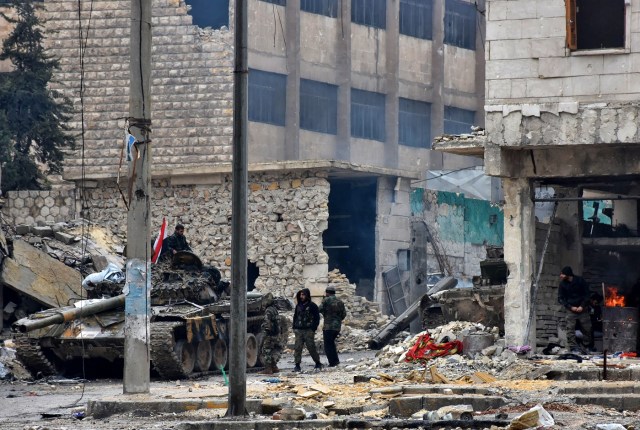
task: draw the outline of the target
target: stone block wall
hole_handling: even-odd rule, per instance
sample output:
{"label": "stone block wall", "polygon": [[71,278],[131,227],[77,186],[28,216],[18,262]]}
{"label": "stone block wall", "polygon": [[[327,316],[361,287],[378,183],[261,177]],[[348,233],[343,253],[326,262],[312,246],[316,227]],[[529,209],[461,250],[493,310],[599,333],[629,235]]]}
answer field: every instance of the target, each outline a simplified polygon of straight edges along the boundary
{"label": "stone block wall", "polygon": [[[232,44],[232,32],[225,28],[218,30],[203,30],[194,25],[183,0],[154,0],[152,16],[153,33],[151,103],[154,150],[154,168],[158,170],[185,168],[219,162],[229,162],[231,158],[233,61]],[[46,0],[47,37],[47,53],[60,59],[61,69],[52,83],[53,88],[61,91],[79,107],[80,63],[78,56],[78,6],[82,11],[82,29],[86,34],[86,47],[84,61],[84,144],[85,164],[91,177],[114,177],[118,166],[125,125],[123,118],[128,116],[129,88],[129,58],[130,2],[119,0],[88,1]],[[65,160],[65,178],[76,179],[80,177],[81,162],[80,151],[74,151]],[[78,112],[70,124],[73,130],[80,130],[80,116]]]}
{"label": "stone block wall", "polygon": [[[328,224],[328,207],[329,183],[323,173],[261,173],[250,175],[248,203],[248,259],[257,265],[260,275],[256,283],[256,288],[290,296],[303,286],[327,285],[328,257],[322,247],[322,234]],[[210,185],[171,185],[168,180],[154,180],[152,191],[152,236],[157,235],[163,217],[167,217],[170,233],[177,222],[186,226],[185,234],[193,250],[207,264],[212,264],[220,269],[224,277],[231,278],[231,176],[222,175]],[[127,212],[114,182],[102,181],[94,188],[83,190],[90,206],[85,216],[95,223],[109,228],[125,237],[126,233]]]}
{"label": "stone block wall", "polygon": [[631,0],[626,7],[627,21],[622,25],[629,28],[625,37],[627,48],[612,50],[572,51],[566,48],[566,13],[564,0],[543,0],[534,2],[526,0],[488,0],[487,4],[486,43],[486,94],[487,104],[522,102],[542,102],[570,100],[597,102],[619,100],[636,100],[640,91],[640,64],[637,60],[640,47],[637,42],[640,35],[640,0]]}
{"label": "stone block wall", "polygon": [[6,198],[6,205],[2,208],[3,214],[13,225],[23,224],[30,225],[34,225],[40,223],[52,223],[66,221],[75,217],[75,190],[62,189],[60,190],[36,190],[8,191]]}

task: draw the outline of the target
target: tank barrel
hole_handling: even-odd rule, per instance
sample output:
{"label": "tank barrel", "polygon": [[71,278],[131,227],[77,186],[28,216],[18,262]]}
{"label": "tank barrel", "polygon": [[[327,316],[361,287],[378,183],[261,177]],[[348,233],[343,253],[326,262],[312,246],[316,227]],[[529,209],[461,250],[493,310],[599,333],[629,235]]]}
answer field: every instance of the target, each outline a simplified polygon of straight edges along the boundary
{"label": "tank barrel", "polygon": [[61,309],[54,314],[43,318],[35,319],[24,318],[14,323],[13,326],[14,330],[25,333],[52,325],[59,324],[101,312],[121,307],[125,304],[125,294],[106,299],[77,308],[71,308]]}

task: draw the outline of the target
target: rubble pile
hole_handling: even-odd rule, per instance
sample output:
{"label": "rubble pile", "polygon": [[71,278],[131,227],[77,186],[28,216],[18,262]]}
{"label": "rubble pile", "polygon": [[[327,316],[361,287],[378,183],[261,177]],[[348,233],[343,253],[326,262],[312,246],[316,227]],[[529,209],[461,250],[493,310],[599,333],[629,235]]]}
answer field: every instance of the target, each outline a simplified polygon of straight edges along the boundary
{"label": "rubble pile", "polygon": [[388,323],[389,317],[381,313],[379,303],[369,301],[364,297],[356,295],[356,285],[350,283],[346,275],[340,273],[338,269],[334,269],[328,273],[328,285],[336,288],[336,295],[344,302],[347,312],[347,317],[343,324],[351,328],[368,330],[381,327]]}

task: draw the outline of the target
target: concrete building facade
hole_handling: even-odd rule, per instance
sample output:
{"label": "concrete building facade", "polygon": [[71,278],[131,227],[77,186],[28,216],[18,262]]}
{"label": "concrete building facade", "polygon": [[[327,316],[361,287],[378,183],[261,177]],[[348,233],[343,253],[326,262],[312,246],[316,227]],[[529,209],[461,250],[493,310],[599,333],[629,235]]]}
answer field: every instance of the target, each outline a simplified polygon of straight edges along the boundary
{"label": "concrete building facade", "polygon": [[[506,338],[509,345],[525,345],[534,342],[535,310],[545,309],[545,330],[553,324],[550,317],[562,322],[562,310],[555,301],[559,270],[564,265],[572,266],[576,274],[584,274],[595,292],[601,292],[610,284],[627,293],[630,302],[637,293],[634,289],[640,272],[635,261],[639,250],[637,198],[640,194],[640,136],[638,125],[640,85],[640,0],[622,0],[602,2],[590,0],[564,0],[520,1],[488,0],[487,5],[486,71],[486,138],[442,144],[439,149],[461,153],[483,152],[486,173],[502,178],[505,200],[505,256],[511,272],[505,295]],[[532,285],[538,277],[544,238],[536,243],[536,219],[543,200],[557,203],[552,232],[553,253],[546,256],[542,271],[556,272],[540,285],[537,296]],[[574,328],[559,327],[557,333]]]}
{"label": "concrete building facade", "polygon": [[[484,3],[455,0],[342,0],[249,0],[249,159],[253,182],[262,183],[261,177],[268,171],[269,183],[323,177],[321,190],[328,215],[310,230],[304,226],[299,229],[322,232],[307,238],[317,257],[311,265],[324,264],[327,271],[338,267],[357,285],[361,294],[380,301],[386,300],[381,274],[397,264],[398,250],[411,248],[410,184],[424,177],[427,169],[457,169],[479,164],[476,159],[431,152],[431,135],[465,132],[482,118],[484,86]],[[153,176],[159,197],[185,197],[191,211],[206,212],[209,202],[199,194],[223,192],[219,182],[227,183],[231,157],[233,64],[233,1],[155,0],[153,4],[152,95]],[[92,219],[117,219],[120,230],[126,213],[114,214],[118,193],[115,178],[126,176],[126,163],[121,163],[122,141],[126,127],[129,87],[129,1],[114,0],[90,1],[44,0],[48,52],[61,59],[62,69],[51,86],[73,99],[77,111],[71,127],[83,133],[78,150],[68,154],[63,178],[78,185],[77,196],[97,194],[96,202],[113,201],[104,208],[92,207]],[[304,266],[285,282],[289,289],[322,277],[316,265],[307,270]],[[206,252],[208,262],[228,270],[225,254]],[[207,221],[184,213],[169,221],[199,220],[192,228],[199,230]],[[153,222],[157,225],[165,214],[162,205],[154,205]],[[289,207],[290,216],[304,218],[307,207]],[[265,263],[250,257],[263,277]],[[257,279],[257,285],[267,285],[268,279]],[[278,221],[284,212],[270,214]],[[276,192],[267,185],[264,193]]]}

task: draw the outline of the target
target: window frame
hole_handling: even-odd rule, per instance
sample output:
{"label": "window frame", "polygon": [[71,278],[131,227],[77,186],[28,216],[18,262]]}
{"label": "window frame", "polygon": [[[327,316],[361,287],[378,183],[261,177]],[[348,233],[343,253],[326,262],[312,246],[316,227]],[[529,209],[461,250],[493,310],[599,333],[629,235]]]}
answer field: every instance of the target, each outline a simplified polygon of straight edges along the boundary
{"label": "window frame", "polygon": [[[448,45],[457,47],[461,49],[476,51],[478,22],[477,11],[475,4],[460,0],[445,0],[444,33],[444,43]],[[473,28],[470,33],[472,41],[468,46],[464,45],[464,39],[465,41],[464,32],[462,38],[459,37],[454,37],[449,29],[450,29],[450,22],[464,21],[467,17],[458,11],[453,11],[450,5],[458,5],[471,11],[472,11],[473,21]],[[463,43],[456,43],[461,39],[463,39]]]}
{"label": "window frame", "polygon": [[[470,127],[474,125],[476,113],[476,111],[466,109],[453,106],[444,106],[444,121],[443,128],[444,134],[456,135],[465,134],[471,134],[472,132]],[[466,131],[460,133],[456,132],[454,133],[447,131],[447,125],[449,121],[449,123],[469,125]],[[461,121],[457,119],[452,119],[447,113],[449,112],[456,113],[465,114],[469,113],[473,115],[471,122]]]}
{"label": "window frame", "polygon": [[[387,0],[351,0],[351,22],[357,24],[380,29],[386,29],[386,22]],[[382,7],[382,12],[376,15],[376,7]],[[373,7],[367,7],[367,4],[373,4]],[[371,18],[371,23],[366,19]],[[368,12],[371,11],[370,18]]]}
{"label": "window frame", "polygon": [[[351,88],[350,119],[351,119],[350,132],[351,137],[386,142],[386,94]],[[375,101],[375,103],[369,103],[366,99]],[[360,124],[361,128],[356,129]]]}
{"label": "window frame", "polygon": [[259,0],[268,3],[270,3],[276,5],[282,6],[286,6],[286,0]]}
{"label": "window frame", "polygon": [[[308,131],[333,135],[337,135],[338,86],[333,84],[300,78],[300,94],[299,123],[300,129]],[[307,125],[307,118],[314,118],[313,106],[315,106],[321,111],[322,115],[315,115],[316,118],[323,118],[324,125],[317,126]],[[310,103],[311,109],[307,109],[306,103]],[[305,116],[307,111],[309,111],[309,117]],[[330,94],[330,97],[322,97]],[[316,100],[309,100],[311,98]]]}
{"label": "window frame", "polygon": [[[398,143],[403,146],[422,149],[431,149],[432,145],[431,136],[431,114],[432,104],[428,102],[400,97],[398,100],[399,113],[398,118]],[[418,129],[420,124],[426,124],[426,132],[420,135],[426,135],[426,141],[422,142],[415,140],[410,141],[403,138],[403,131],[412,124],[406,124],[406,121],[410,123],[414,121],[418,125]],[[422,115],[418,110],[409,108],[412,104],[415,107],[426,107],[426,115]],[[412,117],[407,118],[408,114]]]}
{"label": "window frame", "polygon": [[624,47],[616,48],[588,49],[578,49],[577,44],[577,24],[576,20],[577,6],[577,0],[565,0],[566,14],[566,41],[565,45],[568,56],[583,56],[596,55],[619,54],[626,54],[631,53],[631,36],[632,8],[631,1],[625,0],[624,5],[624,26],[625,30],[624,39]]}
{"label": "window frame", "polygon": [[[399,21],[399,30],[400,34],[424,40],[433,40],[433,0],[400,0]],[[429,10],[428,16],[425,20],[425,30],[421,33],[417,31],[409,31],[407,30],[403,31],[404,25],[403,27],[403,22],[407,23],[407,20],[402,20],[406,13],[409,16],[408,21],[421,15],[415,12],[422,9]],[[408,12],[407,9],[411,9]]]}
{"label": "window frame", "polygon": [[[256,69],[250,69],[248,79],[248,121],[269,124],[277,126],[285,126],[286,120],[286,97],[287,75]],[[272,97],[266,97],[266,92],[261,92],[259,102],[255,99],[257,87],[268,90],[272,93]],[[274,85],[268,86],[264,81],[260,82],[253,80],[257,75],[264,79],[271,80],[271,83],[277,83],[278,89]],[[256,103],[260,103],[260,107],[254,107]],[[274,115],[264,115],[265,111]]]}
{"label": "window frame", "polygon": [[340,4],[339,0],[300,0],[300,10],[309,13],[325,16],[331,18],[337,18],[339,12]]}

